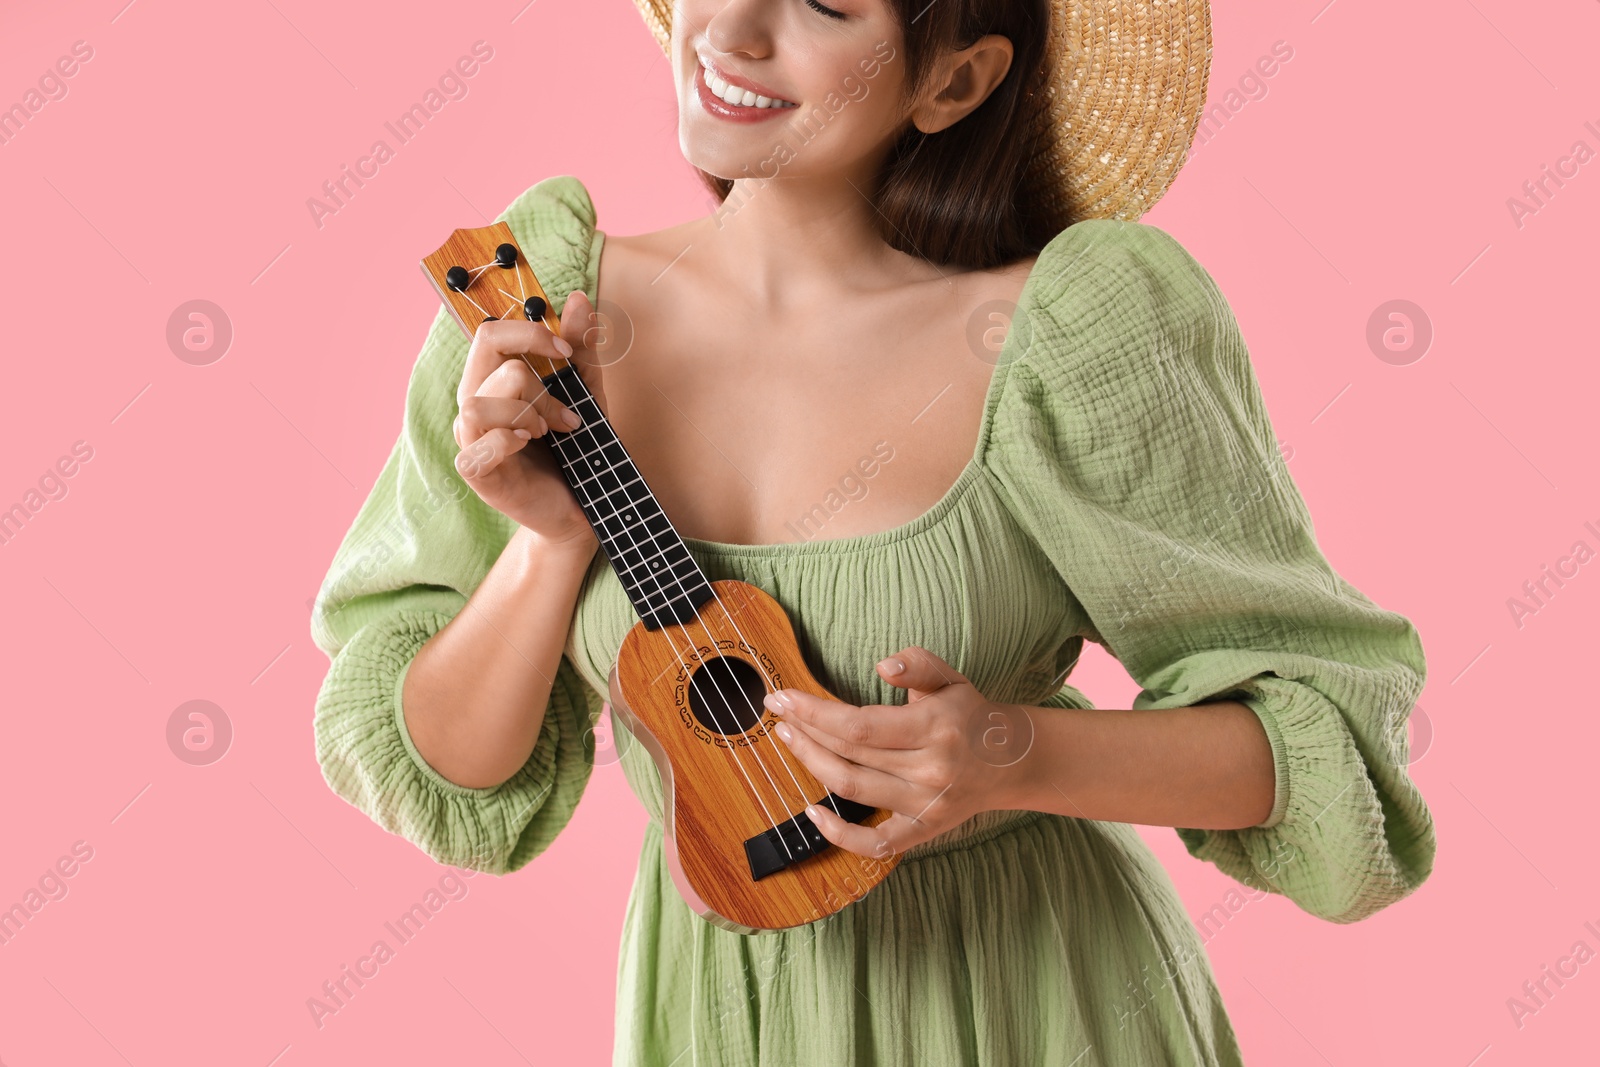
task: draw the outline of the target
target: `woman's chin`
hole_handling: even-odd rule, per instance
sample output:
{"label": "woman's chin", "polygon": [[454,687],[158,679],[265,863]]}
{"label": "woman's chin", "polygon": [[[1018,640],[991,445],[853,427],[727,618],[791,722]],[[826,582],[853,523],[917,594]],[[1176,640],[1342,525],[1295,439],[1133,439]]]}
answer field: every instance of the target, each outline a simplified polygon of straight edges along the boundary
{"label": "woman's chin", "polygon": [[762,162],[771,154],[771,144],[743,146],[737,151],[729,150],[731,146],[720,145],[714,150],[708,150],[708,146],[698,139],[680,139],[680,149],[686,162],[692,166],[713,176],[729,180],[759,175]]}

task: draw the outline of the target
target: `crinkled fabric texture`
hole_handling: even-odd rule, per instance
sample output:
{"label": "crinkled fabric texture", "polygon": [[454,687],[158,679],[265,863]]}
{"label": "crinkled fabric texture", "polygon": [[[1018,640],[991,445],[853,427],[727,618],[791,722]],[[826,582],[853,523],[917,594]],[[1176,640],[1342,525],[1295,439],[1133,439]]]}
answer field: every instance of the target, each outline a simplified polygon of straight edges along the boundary
{"label": "crinkled fabric texture", "polygon": [[[1274,809],[1260,826],[1228,831],[1176,829],[1189,852],[1258,892],[1279,893],[1322,920],[1352,923],[1406,896],[1430,874],[1436,847],[1431,815],[1407,774],[1406,721],[1426,676],[1421,642],[1408,619],[1377,606],[1335,573],[1318,548],[1308,512],[1281,458],[1241,333],[1213,279],[1171,236],[1149,224],[1089,219],[1062,231],[1039,256],[995,369],[973,458],[939,503],[909,524],[873,535],[757,547],[687,539],[707,575],[757,584],[786,606],[809,668],[829,690],[854,703],[901,703],[872,665],[900,646],[922,644],[952,663],[994,701],[1088,708],[1082,692],[1063,684],[1087,640],[1103,645],[1141,686],[1138,710],[1238,699],[1257,713],[1271,743],[1277,777]],[[1233,1065],[1241,1058],[1199,937],[1166,873],[1132,827],[1034,812],[991,811],[913,850],[880,886],[836,915],[798,930],[744,937],[696,917],[676,893],[662,857],[660,782],[642,743],[620,734],[621,764],[650,819],[626,916],[617,987],[616,1065],[844,1065]],[[601,553],[587,574],[541,735],[525,768],[496,789],[462,789],[431,770],[408,739],[400,698],[404,672],[417,649],[461,608],[512,535],[512,523],[482,503],[456,475],[451,425],[468,341],[441,310],[412,372],[401,437],[335,557],[312,616],[313,637],[332,661],[315,709],[316,753],[332,789],[439,861],[503,875],[529,864],[568,823],[592,770],[584,737],[602,708],[610,665],[635,616]],[[561,176],[535,184],[502,213],[555,303],[578,287],[595,299],[602,234],[584,186]]]}

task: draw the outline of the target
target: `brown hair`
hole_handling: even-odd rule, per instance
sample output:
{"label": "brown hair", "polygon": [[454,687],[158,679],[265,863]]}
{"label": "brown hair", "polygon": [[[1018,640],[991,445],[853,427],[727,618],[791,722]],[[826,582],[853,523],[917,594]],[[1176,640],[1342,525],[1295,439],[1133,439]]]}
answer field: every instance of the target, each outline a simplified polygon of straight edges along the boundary
{"label": "brown hair", "polygon": [[[929,135],[909,125],[889,150],[871,196],[882,237],[894,248],[933,262],[968,269],[990,269],[1038,252],[1066,224],[1047,209],[1029,177],[1029,164],[1038,151],[1048,74],[1046,45],[1050,14],[1049,0],[889,0],[904,32],[907,95],[916,93],[932,72],[932,60],[940,49],[959,49],[987,34],[999,34],[1013,42],[1013,58],[1006,75],[979,107],[951,126]],[[728,197],[734,182],[695,168],[719,203]]]}

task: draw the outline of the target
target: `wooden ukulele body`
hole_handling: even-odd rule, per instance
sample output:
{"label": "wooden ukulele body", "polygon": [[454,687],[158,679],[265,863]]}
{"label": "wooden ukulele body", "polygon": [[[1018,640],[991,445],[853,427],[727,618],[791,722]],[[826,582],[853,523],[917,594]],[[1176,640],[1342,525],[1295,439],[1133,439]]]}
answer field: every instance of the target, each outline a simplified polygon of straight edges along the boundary
{"label": "wooden ukulele body", "polygon": [[[522,354],[544,389],[581,415],[585,424],[571,431],[552,430],[527,447],[550,448],[641,621],[627,633],[609,677],[610,703],[617,718],[653,755],[664,791],[664,849],[676,886],[693,910],[722,928],[747,933],[795,927],[837,912],[879,883],[899,861],[898,855],[867,859],[828,843],[803,812],[809,804],[823,803],[851,822],[875,826],[892,814],[831,795],[772,731],[779,721],[762,704],[765,694],[791,687],[834,700],[805,667],[789,617],[772,597],[746,582],[708,580],[669,521],[575,366],[565,360]],[[422,270],[465,335],[472,338],[482,323],[497,319],[539,322],[559,337],[561,323],[505,220],[486,227],[457,230],[422,262]]]}
{"label": "wooden ukulele body", "polygon": [[[680,894],[698,914],[724,929],[750,933],[794,927],[823,918],[864,895],[893,869],[901,857],[869,858],[830,845],[803,814],[804,808],[831,795],[772,731],[779,720],[761,702],[767,692],[789,687],[834,700],[803,663],[791,622],[779,604],[763,590],[742,581],[722,580],[711,583],[716,594],[690,622],[649,630],[641,620],[625,637],[609,678],[610,704],[615,715],[653,756],[662,784],[664,854]],[[887,810],[872,810],[850,820],[871,827],[890,817]],[[782,867],[762,874],[762,856]]]}

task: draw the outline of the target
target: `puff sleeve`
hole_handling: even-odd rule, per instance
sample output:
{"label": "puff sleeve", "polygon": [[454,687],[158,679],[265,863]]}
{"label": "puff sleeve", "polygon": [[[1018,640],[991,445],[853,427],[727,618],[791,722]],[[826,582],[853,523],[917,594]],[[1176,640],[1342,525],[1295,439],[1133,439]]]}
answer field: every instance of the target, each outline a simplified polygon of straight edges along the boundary
{"label": "puff sleeve", "polygon": [[[338,795],[439,862],[500,875],[518,869],[542,852],[569,821],[591,773],[584,740],[603,703],[563,654],[539,735],[526,765],[498,787],[469,789],[451,782],[425,763],[406,731],[401,696],[405,673],[419,648],[454,617],[487,574],[516,528],[512,520],[483,503],[455,471],[452,425],[457,412],[456,391],[470,342],[441,306],[410,375],[401,432],[369,495],[336,552],[312,610],[312,639],[331,659],[314,711],[315,750],[326,782]],[[557,304],[573,288],[595,291],[590,271],[594,216],[587,195],[574,178],[540,181],[501,213]]]}
{"label": "puff sleeve", "polygon": [[1426,677],[1419,635],[1407,618],[1379,607],[1335,573],[1317,545],[1307,508],[1282,459],[1238,323],[1211,277],[1170,234],[1148,224],[1091,219],[1067,228],[1044,250],[1028,283],[1003,356],[1004,383],[984,461],[1009,511],[1048,557],[1088,620],[1080,636],[1106,646],[1141,687],[1135,710],[1187,706],[1217,699],[1239,700],[1255,711],[1270,741],[1276,773],[1274,806],[1263,824],[1238,830],[1175,829],[1188,851],[1245,884],[1282,894],[1311,915],[1335,922],[1355,922],[1408,895],[1431,873],[1436,845],[1431,814],[1407,772],[1406,723]]}

